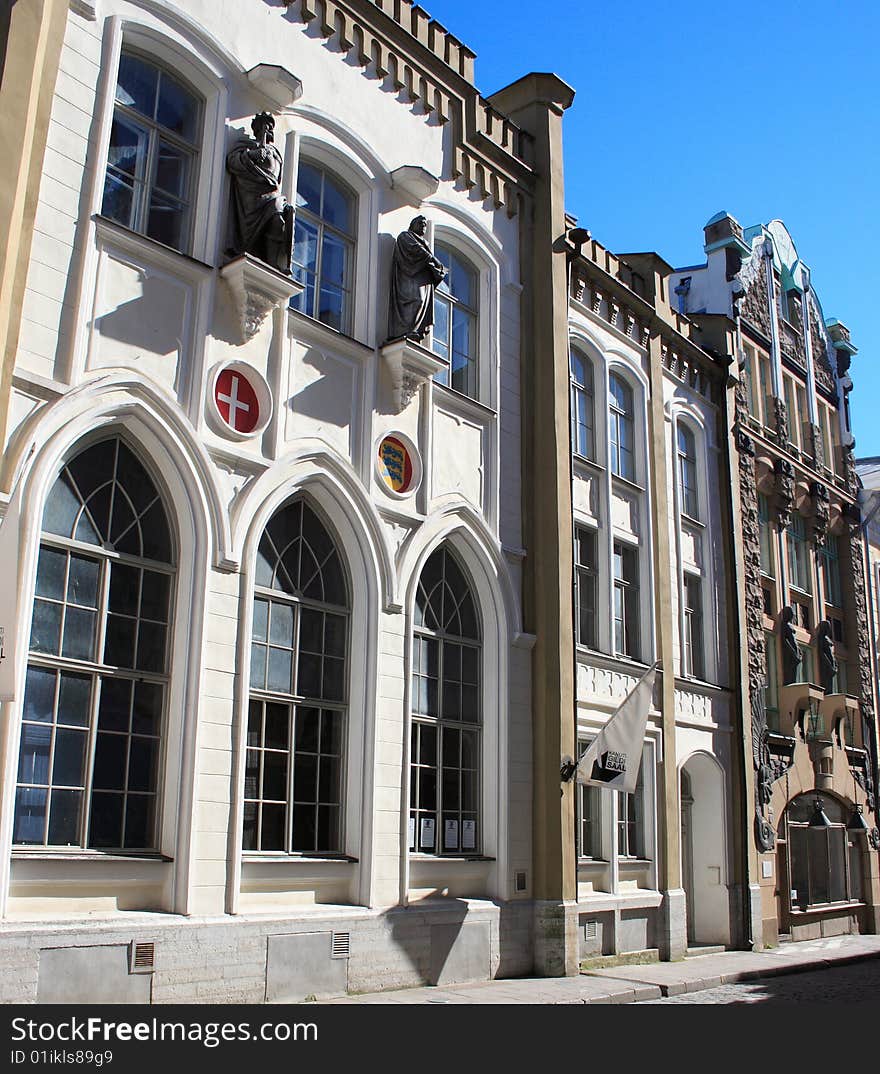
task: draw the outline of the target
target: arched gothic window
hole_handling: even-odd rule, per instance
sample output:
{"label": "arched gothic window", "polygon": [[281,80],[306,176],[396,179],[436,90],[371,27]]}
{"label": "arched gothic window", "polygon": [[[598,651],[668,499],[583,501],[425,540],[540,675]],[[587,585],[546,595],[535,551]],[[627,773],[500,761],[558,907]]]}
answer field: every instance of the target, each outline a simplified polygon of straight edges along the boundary
{"label": "arched gothic window", "polygon": [[413,649],[409,848],[416,853],[466,855],[479,853],[482,837],[480,830],[481,686],[482,645],[479,617],[470,585],[452,552],[443,545],[425,562],[416,593]]}
{"label": "arched gothic window", "polygon": [[22,717],[13,840],[18,844],[128,850],[157,849],[160,758],[168,685],[168,654],[174,573],[172,538],[163,502],[151,477],[122,439],[109,438],[84,449],[67,463],[51,489],[44,510]]}
{"label": "arched gothic window", "polygon": [[301,499],[288,503],[271,518],[260,541],[256,563],[244,799],[243,849],[251,851],[275,851],[291,853],[341,853],[343,842],[343,793],[347,688],[348,589],[342,563],[333,539],[315,511]]}

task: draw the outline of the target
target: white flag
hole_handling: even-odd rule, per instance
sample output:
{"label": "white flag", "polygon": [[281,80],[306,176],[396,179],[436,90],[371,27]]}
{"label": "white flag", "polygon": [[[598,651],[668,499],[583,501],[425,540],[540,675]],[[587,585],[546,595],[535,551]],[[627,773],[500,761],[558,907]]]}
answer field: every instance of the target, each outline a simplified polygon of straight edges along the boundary
{"label": "white flag", "polygon": [[576,779],[578,783],[631,793],[635,791],[642,755],[643,742],[652,698],[657,665],[653,665],[636,685],[584,753],[576,768]]}

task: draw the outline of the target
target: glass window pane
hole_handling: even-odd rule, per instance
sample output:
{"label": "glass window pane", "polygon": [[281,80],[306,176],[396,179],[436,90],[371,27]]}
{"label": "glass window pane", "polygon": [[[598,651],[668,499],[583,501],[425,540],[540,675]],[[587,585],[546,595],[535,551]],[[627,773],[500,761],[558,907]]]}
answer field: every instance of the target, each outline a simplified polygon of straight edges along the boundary
{"label": "glass window pane", "polygon": [[57,786],[82,787],[84,772],[84,755],[87,738],[86,731],[57,728],[56,733],[53,760],[52,783]]}
{"label": "glass window pane", "polygon": [[287,705],[267,704],[265,716],[265,731],[264,744],[266,748],[283,749],[289,749],[289,711]]}
{"label": "glass window pane", "polygon": [[253,643],[251,653],[250,685],[255,688],[260,689],[265,688],[266,682],[267,656],[267,647]]}
{"label": "glass window pane", "polygon": [[243,832],[243,841],[242,845],[244,850],[257,850],[257,816],[258,806],[254,803],[245,803],[244,809]]}
{"label": "glass window pane", "polygon": [[456,307],[453,311],[452,345],[454,354],[472,357],[475,353],[474,336],[475,318],[470,314]]}
{"label": "glass window pane", "polygon": [[[318,232],[317,227],[309,222],[297,217],[294,230],[293,255],[293,263],[312,273],[316,272],[318,243]],[[311,313],[310,307],[305,311]]]}
{"label": "glass window pane", "polygon": [[181,250],[187,217],[186,207],[183,203],[154,192],[150,199],[146,231],[148,236],[176,250]]}
{"label": "glass window pane", "polygon": [[45,506],[43,518],[43,530],[68,537],[72,535],[81,503],[80,498],[73,489],[71,477],[64,471],[56,481],[51,490]]}
{"label": "glass window pane", "polygon": [[155,739],[132,736],[129,750],[128,789],[136,791],[153,791],[156,787],[156,751],[157,743]]}
{"label": "glass window pane", "polygon": [[68,606],[65,615],[62,655],[73,659],[88,660],[93,659],[95,635],[96,616],[94,612]]}
{"label": "glass window pane", "polygon": [[144,571],[141,595],[141,606],[140,613],[143,618],[164,623],[168,621],[168,604],[171,578],[167,575],[150,571]]}
{"label": "glass window pane", "polygon": [[36,583],[36,595],[63,601],[65,590],[65,574],[67,563],[67,553],[42,546],[39,553]]}
{"label": "glass window pane", "polygon": [[344,311],[345,297],[343,291],[339,288],[322,283],[319,295],[317,317],[321,322],[339,331],[344,331]]}
{"label": "glass window pane", "polygon": [[92,798],[89,831],[89,846],[96,848],[119,848],[122,844],[123,794],[94,793]]}
{"label": "glass window pane", "polygon": [[312,754],[296,753],[294,763],[294,779],[293,794],[295,802],[315,802],[317,798],[317,785],[318,757]]}
{"label": "glass window pane", "polygon": [[17,844],[43,844],[47,799],[46,789],[26,788],[17,788],[16,795],[13,835],[13,842]]}
{"label": "glass window pane", "polygon": [[314,805],[308,804],[294,806],[293,817],[292,847],[293,851],[314,852],[317,848],[317,811]]}
{"label": "glass window pane", "polygon": [[264,800],[286,801],[287,795],[287,765],[288,757],[287,753],[280,753],[265,751],[263,755],[263,773],[262,796]]}
{"label": "glass window pane", "polygon": [[152,835],[155,804],[155,799],[153,795],[146,795],[136,794],[127,796],[125,815],[124,847],[131,849],[145,849],[151,846],[153,841]]}
{"label": "glass window pane", "polygon": [[329,710],[323,712],[321,723],[321,741],[320,746],[322,754],[328,755],[341,756],[343,739],[343,718],[342,713]]}
{"label": "glass window pane", "polygon": [[291,693],[292,653],[288,650],[284,650],[276,648],[269,648],[267,689],[287,693]]}
{"label": "glass window pane", "polygon": [[59,650],[61,623],[61,609],[60,605],[37,599],[34,603],[34,607],[31,631],[30,647],[32,651],[54,654],[58,654]]}
{"label": "glass window pane", "polygon": [[304,209],[320,216],[321,189],[321,174],[319,170],[307,163],[300,161],[297,180],[297,193],[296,200],[297,208]]}
{"label": "glass window pane", "polygon": [[292,606],[273,602],[271,606],[270,629],[270,639],[274,644],[293,648],[293,638],[294,618]]}
{"label": "glass window pane", "polygon": [[82,791],[62,790],[52,790],[48,837],[48,844],[56,846],[70,846],[79,844],[79,821],[82,796]]}
{"label": "glass window pane", "polygon": [[115,615],[107,615],[107,627],[104,650],[104,663],[113,666],[130,668],[134,667],[135,628],[135,621],[126,617]]}
{"label": "glass window pane", "polygon": [[102,677],[98,718],[98,726],[101,731],[129,731],[129,725],[133,684],[130,680]]}
{"label": "glass window pane", "polygon": [[50,782],[48,772],[52,730],[49,724],[28,724],[22,724],[18,774],[18,782],[46,785]]}
{"label": "glass window pane", "polygon": [[117,114],[112,122],[108,155],[108,163],[114,170],[112,174],[129,188],[144,179],[149,139],[149,133],[147,129]]}
{"label": "glass window pane", "polygon": [[340,230],[350,234],[353,230],[352,210],[353,200],[341,187],[325,174],[322,219]]}
{"label": "glass window pane", "polygon": [[325,232],[323,240],[321,270],[322,283],[330,283],[342,288],[346,286],[348,245],[329,232]]}
{"label": "glass window pane", "polygon": [[119,563],[112,563],[110,571],[109,610],[131,616],[136,616],[138,612],[141,572],[138,568]]}
{"label": "glass window pane", "polygon": [[23,710],[23,720],[29,720],[51,722],[54,708],[56,677],[56,671],[29,666],[27,670]]}
{"label": "glass window pane", "polygon": [[450,258],[451,266],[449,286],[454,297],[459,301],[467,306],[474,307],[476,303],[475,288],[475,273],[460,259],[453,253]]}
{"label": "glass window pane", "polygon": [[157,122],[189,142],[195,142],[197,135],[199,108],[197,98],[163,70],[160,79],[158,105],[156,113]]}
{"label": "glass window pane", "polygon": [[137,734],[158,735],[160,731],[164,696],[164,688],[161,684],[144,682],[135,684],[132,729]]}
{"label": "glass window pane", "polygon": [[318,752],[320,711],[312,708],[299,708],[296,715],[295,745],[296,751]]}
{"label": "glass window pane", "polygon": [[155,113],[156,95],[158,80],[158,70],[152,65],[133,54],[123,53],[120,60],[116,91],[116,100],[120,103],[136,110],[152,119]]}
{"label": "glass window pane", "polygon": [[98,733],[96,742],[93,775],[93,788],[101,790],[124,790],[125,784],[128,736],[119,734]]}
{"label": "glass window pane", "polygon": [[189,189],[189,182],[191,158],[189,154],[182,151],[160,139],[157,154],[155,181],[155,187],[177,199],[187,200]]}
{"label": "glass window pane", "polygon": [[448,301],[439,296],[435,300],[433,335],[434,348],[443,358],[448,360],[448,350],[450,343],[449,337],[450,325],[450,305]]}
{"label": "glass window pane", "polygon": [[60,686],[57,719],[57,723],[84,727],[88,725],[90,720],[92,679],[91,675],[81,675],[69,672],[62,672],[60,678]]}
{"label": "glass window pane", "polygon": [[254,641],[267,641],[269,603],[263,600],[255,600],[253,612],[253,624],[252,628]]}

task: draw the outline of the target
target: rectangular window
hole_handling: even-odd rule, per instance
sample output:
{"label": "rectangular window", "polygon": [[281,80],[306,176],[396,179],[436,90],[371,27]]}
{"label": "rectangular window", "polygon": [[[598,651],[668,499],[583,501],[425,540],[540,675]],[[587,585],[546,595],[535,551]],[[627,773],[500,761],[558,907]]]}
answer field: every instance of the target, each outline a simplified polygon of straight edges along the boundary
{"label": "rectangular window", "polygon": [[637,550],[615,541],[613,552],[614,577],[613,606],[614,645],[616,653],[638,659],[639,652],[638,575]]}
{"label": "rectangular window", "polygon": [[576,555],[575,584],[577,644],[593,649],[597,649],[596,609],[597,605],[597,537],[596,531],[577,526],[575,533]]}
{"label": "rectangular window", "polygon": [[768,727],[772,731],[779,732],[780,728],[778,701],[778,684],[776,635],[771,631],[766,631],[765,636],[765,651],[766,675],[764,693],[764,701]]}
{"label": "rectangular window", "polygon": [[694,575],[685,575],[683,590],[684,608],[684,674],[701,679],[705,679],[705,662],[703,624],[702,591],[701,579]]}
{"label": "rectangular window", "polygon": [[[583,858],[602,859],[601,843],[601,789],[597,787],[578,785],[578,857]],[[579,745],[579,756],[583,755],[589,743],[581,741]]]}
{"label": "rectangular window", "polygon": [[824,598],[826,603],[838,608],[842,607],[842,596],[839,542],[836,536],[828,534],[824,546],[819,552],[823,582]]}
{"label": "rectangular window", "polygon": [[763,424],[768,427],[773,421],[773,407],[772,403],[773,395],[772,381],[769,358],[762,353],[759,357],[759,375],[761,395],[761,403],[763,411]]}
{"label": "rectangular window", "polygon": [[811,559],[804,518],[795,512],[792,517],[787,531],[790,585],[804,593],[812,593],[811,566]]}
{"label": "rectangular window", "polygon": [[770,505],[766,496],[759,494],[758,499],[758,511],[760,542],[761,572],[771,578],[775,577],[773,549],[773,535],[770,518]]}
{"label": "rectangular window", "polygon": [[784,392],[789,428],[789,442],[793,444],[797,447],[800,447],[800,431],[795,402],[794,385],[790,377],[784,376]]}
{"label": "rectangular window", "polygon": [[745,359],[743,369],[743,380],[746,397],[746,403],[749,414],[756,419],[760,421],[760,412],[758,390],[755,380],[757,373],[757,360],[753,347],[745,346]]}
{"label": "rectangular window", "polygon": [[830,432],[829,412],[827,406],[820,403],[818,408],[825,467],[830,470],[834,469],[833,447]]}
{"label": "rectangular window", "polygon": [[617,855],[622,858],[642,858],[646,857],[644,838],[644,812],[643,767],[645,762],[643,757],[636,786],[633,793],[616,792],[617,798]]}

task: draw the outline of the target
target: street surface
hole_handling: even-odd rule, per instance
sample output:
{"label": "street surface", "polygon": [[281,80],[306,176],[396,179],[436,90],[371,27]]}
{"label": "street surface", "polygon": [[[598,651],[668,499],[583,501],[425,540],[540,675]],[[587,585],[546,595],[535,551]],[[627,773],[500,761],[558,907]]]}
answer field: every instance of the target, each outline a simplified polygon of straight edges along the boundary
{"label": "street surface", "polygon": [[851,965],[767,978],[762,980],[725,985],[707,990],[659,999],[642,1001],[649,1004],[712,1004],[731,1005],[765,1003],[845,1003],[873,1001],[880,1011],[880,959],[873,959]]}

